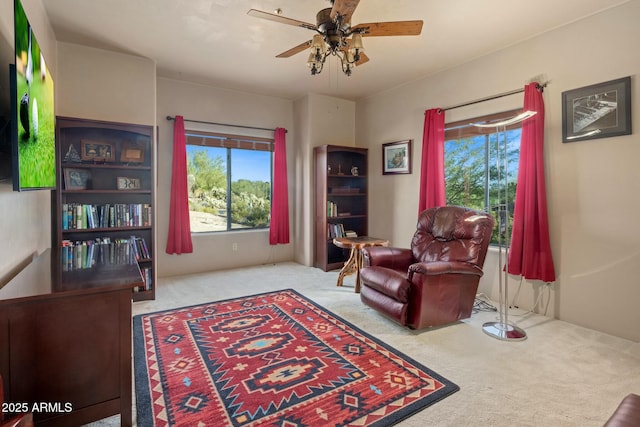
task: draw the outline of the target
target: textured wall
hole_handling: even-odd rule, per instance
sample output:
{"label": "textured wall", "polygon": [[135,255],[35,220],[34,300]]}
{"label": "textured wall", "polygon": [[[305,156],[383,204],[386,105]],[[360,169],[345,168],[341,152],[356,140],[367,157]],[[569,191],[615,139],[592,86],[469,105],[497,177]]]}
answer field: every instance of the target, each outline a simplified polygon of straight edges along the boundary
{"label": "textured wall", "polygon": [[[632,122],[640,123],[640,109],[637,104],[640,94],[637,78],[640,62],[636,42],[640,37],[640,29],[635,22],[640,13],[640,0],[631,2],[547,33],[458,67],[357,102],[357,145],[370,147],[372,173],[371,184],[376,190],[370,198],[370,232],[390,239],[393,243],[408,245],[415,226],[424,109],[445,107],[520,88],[537,76],[551,82],[544,93],[546,111],[545,134],[545,157],[551,240],[557,276],[550,298],[540,283],[523,283],[518,306],[529,309],[543,290],[543,305],[548,305],[548,314],[570,322],[638,341],[640,337],[640,312],[637,307],[640,296],[635,266],[640,262],[640,231],[635,220],[640,207],[639,191],[640,173],[636,160],[640,155],[640,134],[563,144],[561,136],[562,126],[561,95],[564,91],[632,75]],[[408,138],[414,138],[413,175],[382,176],[380,168],[381,143]],[[468,107],[447,111],[447,120],[452,121],[522,106],[523,98],[521,94]],[[497,298],[497,260],[493,252],[487,259],[486,276],[481,283],[481,291]],[[509,295],[516,295],[518,280],[513,278]]]}

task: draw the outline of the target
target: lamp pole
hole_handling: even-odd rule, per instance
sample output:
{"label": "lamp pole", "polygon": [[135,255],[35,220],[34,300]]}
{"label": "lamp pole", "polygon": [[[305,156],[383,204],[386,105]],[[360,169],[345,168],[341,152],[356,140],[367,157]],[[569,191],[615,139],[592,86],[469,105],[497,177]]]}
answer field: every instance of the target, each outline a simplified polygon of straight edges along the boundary
{"label": "lamp pole", "polygon": [[[497,137],[496,158],[498,185],[498,202],[497,206],[498,226],[498,247],[499,307],[499,320],[483,323],[483,331],[490,336],[500,340],[509,341],[520,341],[526,339],[526,332],[518,326],[509,323],[508,316],[509,307],[508,298],[508,257],[510,241],[509,210],[508,182],[507,131],[507,126],[521,122],[531,117],[537,113],[528,111],[517,116],[495,123],[473,124],[478,127],[495,127]],[[504,137],[500,144],[500,128]],[[503,245],[502,239],[503,231],[506,240]]]}

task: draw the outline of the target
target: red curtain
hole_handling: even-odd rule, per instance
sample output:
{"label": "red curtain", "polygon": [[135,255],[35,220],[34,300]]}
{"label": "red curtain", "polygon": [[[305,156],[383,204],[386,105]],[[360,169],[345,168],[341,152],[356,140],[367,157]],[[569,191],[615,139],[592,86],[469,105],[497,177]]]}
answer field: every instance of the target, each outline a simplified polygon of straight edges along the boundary
{"label": "red curtain", "polygon": [[536,115],[525,121],[522,126],[520,157],[515,200],[512,234],[508,258],[508,272],[529,279],[550,282],[556,281],[549,236],[544,167],[544,103],[542,95],[542,90],[537,83],[531,83],[525,87],[524,104],[524,111],[537,111]]}
{"label": "red curtain", "polygon": [[186,139],[184,127],[184,120],[182,116],[176,116],[174,124],[174,134],[171,188],[168,237],[166,251],[169,254],[193,253],[190,227],[188,200],[187,170],[186,151]]}
{"label": "red curtain", "polygon": [[289,219],[288,196],[287,166],[286,159],[286,130],[283,128],[276,128],[275,132],[274,165],[274,173],[270,224],[269,243],[272,245],[289,243]]}
{"label": "red curtain", "polygon": [[444,170],[444,143],[445,113],[440,109],[431,109],[425,111],[425,116],[423,136],[420,181],[419,208],[419,213],[431,207],[442,206],[446,205],[446,200]]}

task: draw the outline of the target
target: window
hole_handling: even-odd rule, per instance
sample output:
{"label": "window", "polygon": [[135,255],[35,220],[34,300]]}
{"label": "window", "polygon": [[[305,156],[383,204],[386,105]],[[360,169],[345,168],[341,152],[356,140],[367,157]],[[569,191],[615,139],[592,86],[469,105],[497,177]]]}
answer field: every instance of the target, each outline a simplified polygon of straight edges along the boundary
{"label": "window", "polygon": [[445,176],[447,204],[464,206],[489,212],[498,220],[498,215],[502,216],[502,229],[495,228],[492,237],[492,244],[507,244],[507,224],[510,229],[513,222],[513,213],[520,147],[521,123],[502,128],[480,128],[469,123],[493,123],[512,117],[522,112],[522,110],[515,110],[446,124],[445,135]]}
{"label": "window", "polygon": [[272,163],[272,139],[244,136],[187,131],[187,165],[189,196],[190,224],[192,233],[227,231],[245,229],[268,228],[270,216]]}

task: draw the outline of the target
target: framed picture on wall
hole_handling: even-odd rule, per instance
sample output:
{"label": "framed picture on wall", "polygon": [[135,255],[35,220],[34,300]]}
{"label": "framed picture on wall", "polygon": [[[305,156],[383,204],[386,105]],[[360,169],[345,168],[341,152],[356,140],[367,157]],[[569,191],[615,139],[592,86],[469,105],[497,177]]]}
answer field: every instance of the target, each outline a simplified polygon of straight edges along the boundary
{"label": "framed picture on wall", "polygon": [[630,76],[568,91],[562,92],[562,139],[563,143],[631,134],[631,99]]}
{"label": "framed picture on wall", "polygon": [[383,175],[392,174],[411,174],[411,148],[412,140],[404,140],[402,141],[392,142],[383,144],[382,160],[383,162]]}

